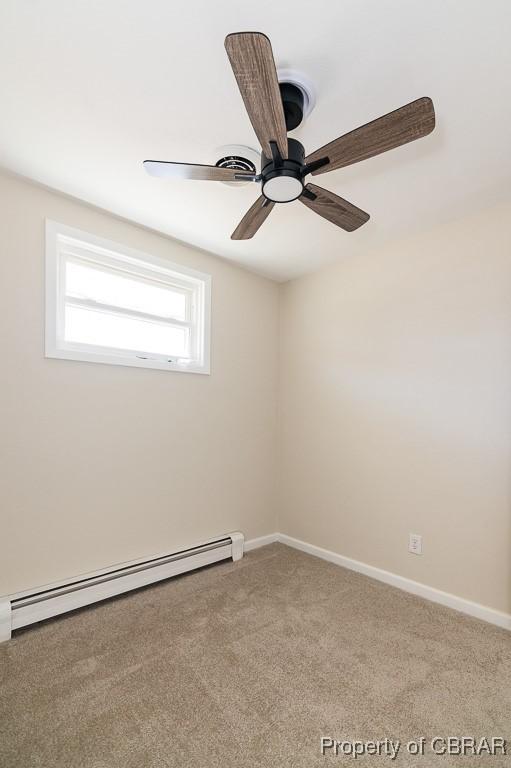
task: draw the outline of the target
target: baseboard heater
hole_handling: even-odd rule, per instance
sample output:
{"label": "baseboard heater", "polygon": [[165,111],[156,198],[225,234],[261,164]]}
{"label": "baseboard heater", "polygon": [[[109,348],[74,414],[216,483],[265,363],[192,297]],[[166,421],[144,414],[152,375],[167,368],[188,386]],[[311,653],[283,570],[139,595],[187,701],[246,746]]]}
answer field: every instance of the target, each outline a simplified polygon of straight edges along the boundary
{"label": "baseboard heater", "polygon": [[11,638],[11,631],[114,596],[153,583],[226,559],[239,560],[243,555],[244,534],[235,532],[210,540],[192,548],[122,564],[88,574],[63,582],[0,598],[0,643]]}

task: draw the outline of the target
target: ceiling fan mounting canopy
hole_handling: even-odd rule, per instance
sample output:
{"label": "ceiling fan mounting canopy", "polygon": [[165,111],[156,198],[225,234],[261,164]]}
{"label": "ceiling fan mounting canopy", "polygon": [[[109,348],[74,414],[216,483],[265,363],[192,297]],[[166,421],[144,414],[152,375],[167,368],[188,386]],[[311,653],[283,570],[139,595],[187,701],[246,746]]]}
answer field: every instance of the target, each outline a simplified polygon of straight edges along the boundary
{"label": "ceiling fan mounting canopy", "polygon": [[423,97],[366,124],[334,140],[307,156],[301,142],[287,136],[288,131],[294,130],[302,121],[304,113],[310,112],[314,94],[289,77],[279,83],[270,41],[264,34],[256,32],[231,33],[226,37],[225,46],[246,110],[262,149],[260,174],[256,174],[254,164],[237,155],[224,156],[215,166],[148,160],[143,162],[148,173],[163,178],[213,180],[234,183],[261,182],[261,194],[245,215],[231,236],[234,240],[249,239],[254,235],[277,203],[290,202],[297,199],[311,210],[348,232],[354,231],[369,220],[368,214],[330,191],[304,181],[307,174],[317,175],[354,164],[428,135],[435,128],[435,111],[430,97]]}
{"label": "ceiling fan mounting canopy", "polygon": [[304,114],[304,93],[300,87],[290,82],[280,82],[279,87],[284,111],[284,115],[286,126],[288,132],[297,128],[302,122]]}

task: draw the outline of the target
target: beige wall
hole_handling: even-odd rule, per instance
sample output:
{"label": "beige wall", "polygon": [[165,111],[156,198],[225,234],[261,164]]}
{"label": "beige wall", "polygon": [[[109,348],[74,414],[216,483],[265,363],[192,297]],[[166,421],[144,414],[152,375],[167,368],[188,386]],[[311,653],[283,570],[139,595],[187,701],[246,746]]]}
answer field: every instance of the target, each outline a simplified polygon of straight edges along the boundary
{"label": "beige wall", "polygon": [[[185,546],[226,531],[240,529],[250,538],[275,530],[276,436],[278,285],[220,260],[13,177],[0,175],[0,244],[1,327],[0,427],[0,594],[21,590],[126,560]],[[212,274],[212,372],[210,376],[85,363],[44,358],[44,217],[52,219]]]}
{"label": "beige wall", "polygon": [[[280,530],[295,537],[504,611],[511,612],[511,236],[511,206],[496,208],[386,248],[347,260],[280,287],[281,345],[278,371],[279,286],[216,258],[19,179],[0,174],[0,256],[2,373],[0,379],[0,594],[21,590],[126,560],[180,547],[237,528],[250,538]],[[212,372],[209,376],[44,359],[44,221],[47,217],[213,274]],[[423,534],[424,552],[421,558],[407,553],[408,532]],[[280,443],[277,434],[278,375],[280,379]]]}
{"label": "beige wall", "polygon": [[[279,526],[282,532],[353,558],[510,613],[511,607],[511,205],[464,219],[393,246],[339,263],[283,286],[281,309],[282,335],[281,379],[282,497]],[[407,552],[409,531],[423,535],[424,554],[418,557]]]}

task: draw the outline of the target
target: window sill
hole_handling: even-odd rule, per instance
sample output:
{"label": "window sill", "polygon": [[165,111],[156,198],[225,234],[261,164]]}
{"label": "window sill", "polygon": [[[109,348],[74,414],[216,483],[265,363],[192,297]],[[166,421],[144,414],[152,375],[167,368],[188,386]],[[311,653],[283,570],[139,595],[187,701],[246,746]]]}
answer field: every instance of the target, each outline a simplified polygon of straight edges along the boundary
{"label": "window sill", "polygon": [[209,364],[203,364],[196,362],[169,362],[162,360],[140,357],[130,354],[124,355],[91,352],[83,350],[78,351],[67,349],[47,349],[45,355],[46,358],[69,360],[80,362],[90,362],[141,368],[145,368],[186,373],[210,374],[210,368]]}

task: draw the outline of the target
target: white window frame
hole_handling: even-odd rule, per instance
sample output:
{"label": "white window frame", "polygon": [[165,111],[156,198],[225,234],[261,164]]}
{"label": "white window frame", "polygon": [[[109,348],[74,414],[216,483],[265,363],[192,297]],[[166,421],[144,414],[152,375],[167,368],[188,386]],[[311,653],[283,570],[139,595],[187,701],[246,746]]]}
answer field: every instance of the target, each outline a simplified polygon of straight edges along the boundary
{"label": "white window frame", "polygon": [[[45,357],[184,372],[210,374],[211,276],[203,273],[113,242],[51,220],[46,220],[46,302]],[[67,342],[64,337],[65,283],[61,278],[67,260],[93,262],[104,268],[120,269],[133,277],[156,279],[170,287],[185,292],[189,295],[187,317],[183,320],[158,318],[122,308],[111,308],[118,314],[137,318],[145,317],[174,326],[190,327],[192,354],[191,360],[134,350],[112,349],[93,345]],[[73,303],[84,306],[91,302],[72,299]]]}

